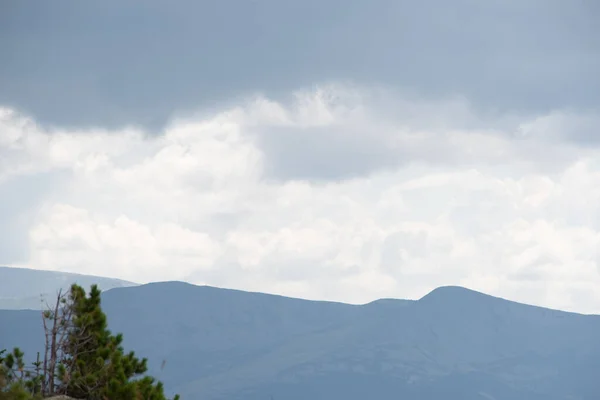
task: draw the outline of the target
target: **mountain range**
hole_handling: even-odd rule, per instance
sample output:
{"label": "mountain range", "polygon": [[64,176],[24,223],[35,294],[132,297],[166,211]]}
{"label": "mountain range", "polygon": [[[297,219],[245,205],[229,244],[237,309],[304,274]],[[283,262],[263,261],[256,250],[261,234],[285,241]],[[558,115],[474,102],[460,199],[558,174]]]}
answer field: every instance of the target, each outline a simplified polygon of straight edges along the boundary
{"label": "mountain range", "polygon": [[[150,373],[163,381],[169,391],[181,394],[183,399],[278,400],[362,399],[391,400],[477,399],[482,400],[597,399],[600,389],[600,316],[575,314],[516,303],[460,287],[441,287],[416,301],[387,299],[359,305],[305,300],[174,282],[111,288],[103,293],[103,308],[108,315],[111,331],[124,333],[125,347],[149,359]],[[29,355],[41,350],[42,334],[39,310],[0,310],[0,348],[19,346]],[[0,269],[0,290],[9,285]],[[24,282],[14,282],[15,286],[26,286]]]}

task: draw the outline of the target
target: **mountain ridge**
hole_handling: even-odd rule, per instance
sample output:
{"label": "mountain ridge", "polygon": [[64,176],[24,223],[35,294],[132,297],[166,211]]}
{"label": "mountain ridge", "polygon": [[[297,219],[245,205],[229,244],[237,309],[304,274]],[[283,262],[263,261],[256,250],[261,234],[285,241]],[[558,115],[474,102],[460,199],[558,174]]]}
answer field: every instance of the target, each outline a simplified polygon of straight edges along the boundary
{"label": "mountain ridge", "polygon": [[46,296],[54,297],[59,289],[67,290],[72,283],[78,283],[83,286],[88,287],[92,284],[96,283],[102,290],[108,290],[117,287],[124,287],[138,285],[136,283],[118,279],[67,272],[40,270],[28,268],[0,266],[0,309],[33,309],[38,310],[44,307],[43,297]]}
{"label": "mountain ridge", "polygon": [[[503,297],[491,295],[475,289],[457,285],[442,285],[431,290],[417,299],[391,298],[380,298],[364,303],[357,304],[340,301],[301,298],[272,293],[207,285],[200,285],[184,281],[176,280],[152,282],[141,284],[116,278],[68,272],[41,270],[30,268],[0,266],[0,303],[0,309],[18,309],[16,308],[1,308],[1,301],[7,299],[4,295],[7,288],[14,290],[15,284],[6,285],[7,281],[24,278],[15,275],[22,273],[32,273],[49,277],[73,278],[62,288],[67,290],[71,282],[76,283],[76,278],[85,279],[84,287],[88,289],[89,285],[97,281],[114,283],[107,288],[99,287],[105,291],[122,287],[141,287],[170,284],[182,286],[189,286],[233,292],[278,297],[313,302],[319,302],[357,306],[380,305],[386,303],[390,304],[398,302],[403,303],[408,303],[434,301],[440,296],[460,296],[464,298],[487,300],[496,299],[524,306],[547,310],[558,311],[568,314],[585,315],[598,315],[600,314],[583,313],[558,309],[544,306],[521,302]],[[35,293],[32,297],[39,299],[40,293]],[[13,277],[5,275],[15,272]],[[443,302],[443,298],[438,301]]]}
{"label": "mountain ridge", "polygon": [[[460,287],[440,287],[417,300],[382,299],[361,305],[300,299],[276,295],[170,281],[107,290],[103,294],[103,305],[112,331],[124,333],[125,348],[149,359],[150,373],[165,383],[168,390],[182,394],[184,399],[233,400],[287,399],[291,400],[343,398],[347,400],[376,399],[435,400],[445,398],[480,399],[540,400],[593,399],[600,389],[600,316],[580,314],[523,304]],[[0,348],[18,345],[29,355],[39,351],[42,335],[39,311],[0,311]]]}

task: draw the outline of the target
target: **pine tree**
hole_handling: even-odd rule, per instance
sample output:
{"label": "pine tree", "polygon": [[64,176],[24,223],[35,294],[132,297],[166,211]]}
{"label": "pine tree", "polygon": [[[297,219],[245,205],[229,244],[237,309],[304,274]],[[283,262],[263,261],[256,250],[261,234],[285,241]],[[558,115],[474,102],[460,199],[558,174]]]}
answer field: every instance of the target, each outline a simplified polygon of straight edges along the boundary
{"label": "pine tree", "polygon": [[123,338],[121,334],[114,335],[108,330],[106,317],[101,308],[101,293],[96,285],[92,286],[88,297],[80,286],[72,285],[67,305],[72,307],[72,325],[64,351],[65,357],[60,363],[58,376],[65,394],[72,397],[90,400],[129,400],[138,398],[152,400],[166,400],[161,383],[150,377],[138,378],[147,371],[147,359],[137,359],[134,352],[125,353],[122,344]]}
{"label": "pine tree", "polygon": [[58,293],[56,304],[43,313],[45,336],[45,350],[43,362],[38,354],[37,360],[31,368],[26,368],[21,350],[16,349],[10,354],[0,350],[0,400],[30,400],[59,394],[78,399],[93,400],[167,400],[162,383],[151,377],[142,375],[147,371],[147,360],[137,358],[134,352],[125,353],[122,344],[123,338],[121,334],[113,335],[108,328],[106,316],[101,308],[101,292],[96,285],[92,286],[88,296],[79,285],[73,285],[68,293]]}
{"label": "pine tree", "polygon": [[7,354],[5,350],[0,350],[0,400],[33,400],[32,393],[34,390],[34,385],[37,381],[31,378],[30,373],[25,367],[25,363],[23,359],[24,354],[16,347],[12,352]]}

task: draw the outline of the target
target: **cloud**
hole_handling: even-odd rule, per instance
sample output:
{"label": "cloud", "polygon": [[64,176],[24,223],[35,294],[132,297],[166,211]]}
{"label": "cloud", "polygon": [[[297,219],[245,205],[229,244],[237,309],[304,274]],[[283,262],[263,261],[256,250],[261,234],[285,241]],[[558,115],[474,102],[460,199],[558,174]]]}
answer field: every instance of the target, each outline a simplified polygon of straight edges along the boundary
{"label": "cloud", "polygon": [[102,7],[90,4],[16,2],[2,7],[0,26],[0,54],[4,55],[0,68],[0,102],[36,116],[42,122],[59,126],[101,126],[115,128],[132,123],[156,131],[176,113],[219,105],[242,93],[265,92],[271,97],[285,97],[291,90],[318,82],[341,81],[360,82],[409,91],[428,100],[462,94],[480,109],[542,113],[566,107],[597,108],[600,104],[600,80],[596,79],[600,64],[600,44],[597,20],[600,10],[596,1],[531,0],[516,1],[429,0],[422,1],[394,0],[306,0],[292,4],[274,0],[226,0],[214,2],[183,1],[176,7],[164,0],[148,0],[144,9],[116,0],[105,0]]}
{"label": "cloud", "polygon": [[[144,280],[181,280],[189,273],[212,265],[213,260],[221,254],[221,246],[206,233],[192,231],[174,223],[166,223],[149,226],[122,215],[108,221],[98,215],[90,215],[90,211],[63,204],[57,204],[48,211],[46,218],[34,227],[30,233],[31,241],[36,245],[33,254],[35,262],[45,266],[59,265],[66,270],[85,272],[87,268],[98,274],[103,267],[128,279],[137,280],[141,277],[136,269],[143,266]],[[173,266],[174,271],[168,272],[169,266]]]}
{"label": "cloud", "polygon": [[[569,140],[589,114],[555,110],[548,113],[521,115],[480,113],[462,98],[420,102],[394,91],[335,85],[297,91],[284,102],[260,95],[216,111],[211,110],[172,120],[158,136],[134,128],[110,129],[49,128],[12,109],[5,108],[0,118],[0,192],[12,204],[7,222],[0,231],[4,243],[13,229],[20,232],[21,258],[0,253],[0,263],[111,276],[142,282],[173,279],[311,298],[363,302],[382,297],[417,298],[438,285],[457,284],[522,301],[585,312],[600,312],[598,245],[600,241],[600,170],[598,149]],[[549,129],[548,118],[560,120],[560,135]]]}

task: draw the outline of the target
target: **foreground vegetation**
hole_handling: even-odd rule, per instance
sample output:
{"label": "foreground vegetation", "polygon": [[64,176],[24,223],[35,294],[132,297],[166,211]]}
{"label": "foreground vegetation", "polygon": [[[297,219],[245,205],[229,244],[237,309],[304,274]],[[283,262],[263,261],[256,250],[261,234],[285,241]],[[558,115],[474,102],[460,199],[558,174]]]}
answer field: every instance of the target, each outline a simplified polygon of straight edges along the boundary
{"label": "foreground vegetation", "polygon": [[27,366],[22,350],[16,348],[9,352],[5,350],[0,350],[0,400],[37,400],[59,395],[65,395],[76,399],[95,400],[167,400],[162,383],[149,376],[143,376],[147,370],[147,360],[137,358],[133,352],[125,353],[122,344],[123,337],[119,334],[114,335],[108,330],[106,316],[101,308],[101,293],[97,286],[93,285],[88,295],[79,285],[72,285],[68,292],[59,292],[53,306],[48,305],[41,315],[45,334],[44,354],[37,354],[36,361]]}

